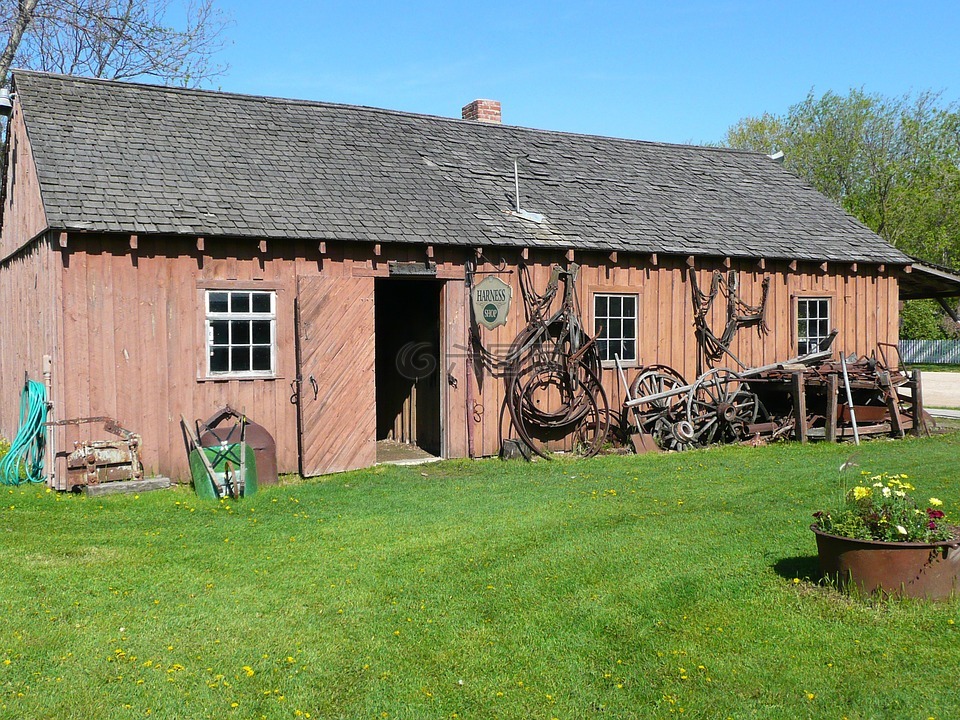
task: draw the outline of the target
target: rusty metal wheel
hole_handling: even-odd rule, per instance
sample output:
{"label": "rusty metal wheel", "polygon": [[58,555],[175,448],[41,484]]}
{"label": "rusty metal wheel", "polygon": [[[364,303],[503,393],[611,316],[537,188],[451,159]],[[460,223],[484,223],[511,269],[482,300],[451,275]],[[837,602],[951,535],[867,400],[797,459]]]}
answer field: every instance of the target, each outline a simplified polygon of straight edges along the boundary
{"label": "rusty metal wheel", "polygon": [[530,366],[511,377],[505,402],[513,425],[521,439],[539,456],[547,458],[555,451],[571,452],[587,457],[596,454],[605,442],[609,429],[609,416],[606,395],[598,376],[586,365],[579,365],[571,369],[565,364],[546,362]]}

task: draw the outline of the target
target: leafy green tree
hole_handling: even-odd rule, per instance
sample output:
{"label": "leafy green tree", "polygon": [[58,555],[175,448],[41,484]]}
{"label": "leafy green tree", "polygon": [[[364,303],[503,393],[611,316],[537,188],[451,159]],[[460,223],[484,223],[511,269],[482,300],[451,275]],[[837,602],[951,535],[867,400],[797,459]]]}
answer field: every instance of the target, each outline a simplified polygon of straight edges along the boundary
{"label": "leafy green tree", "polygon": [[954,267],[960,266],[960,117],[955,104],[943,104],[939,93],[927,92],[892,99],[853,88],[845,97],[828,91],[818,98],[812,91],[783,116],[767,114],[742,119],[728,130],[725,141],[728,146],[769,153],[783,151],[785,166],[840,204],[848,211],[903,251],[928,261]]}
{"label": "leafy green tree", "polygon": [[903,303],[900,314],[900,339],[927,340],[944,339],[948,336],[942,324],[943,315],[941,309],[934,300],[913,300]]}
{"label": "leafy green tree", "polygon": [[[784,152],[784,166],[804,179],[901,250],[921,260],[960,269],[960,114],[955,103],[942,103],[939,93],[927,92],[890,99],[855,88],[844,96],[828,91],[818,98],[812,91],[783,116],[767,114],[742,119],[727,131],[725,145],[767,153]],[[952,335],[945,326],[954,327],[934,301],[909,301],[903,306],[901,336],[906,339],[939,339]]]}

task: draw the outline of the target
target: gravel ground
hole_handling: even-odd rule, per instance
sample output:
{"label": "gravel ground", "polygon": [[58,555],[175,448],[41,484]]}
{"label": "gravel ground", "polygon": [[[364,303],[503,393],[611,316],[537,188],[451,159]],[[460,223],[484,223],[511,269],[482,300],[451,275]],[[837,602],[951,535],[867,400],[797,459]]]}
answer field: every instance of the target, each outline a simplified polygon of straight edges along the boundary
{"label": "gravel ground", "polygon": [[960,372],[941,372],[923,371],[922,376],[922,389],[924,406],[931,407],[960,408]]}

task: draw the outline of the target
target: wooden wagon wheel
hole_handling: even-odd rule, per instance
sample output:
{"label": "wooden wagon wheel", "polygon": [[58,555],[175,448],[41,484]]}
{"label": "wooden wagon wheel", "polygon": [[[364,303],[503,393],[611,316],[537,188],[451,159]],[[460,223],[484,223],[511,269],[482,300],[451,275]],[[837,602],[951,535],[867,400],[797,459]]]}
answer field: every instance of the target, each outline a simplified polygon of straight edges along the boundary
{"label": "wooden wagon wheel", "polygon": [[[675,450],[687,449],[692,446],[673,431],[676,423],[685,419],[685,394],[680,391],[676,394],[633,407],[633,417],[638,431],[651,435],[660,448]],[[687,386],[685,379],[674,369],[665,365],[654,365],[643,369],[636,377],[630,387],[630,396],[634,398],[655,395],[675,390]],[[629,418],[625,418],[624,427],[631,426]]]}
{"label": "wooden wagon wheel", "polygon": [[735,442],[744,438],[746,425],[755,422],[758,412],[758,398],[749,388],[740,374],[725,368],[715,368],[703,374],[688,392],[686,403],[686,418],[693,428],[693,443],[700,447],[718,442]]}

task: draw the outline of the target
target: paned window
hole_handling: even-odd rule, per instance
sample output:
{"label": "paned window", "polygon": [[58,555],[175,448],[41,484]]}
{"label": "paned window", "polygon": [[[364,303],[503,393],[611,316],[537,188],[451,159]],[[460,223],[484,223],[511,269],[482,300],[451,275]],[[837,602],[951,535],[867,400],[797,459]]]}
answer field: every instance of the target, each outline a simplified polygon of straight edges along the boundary
{"label": "paned window", "polygon": [[623,362],[634,362],[637,357],[637,312],[638,302],[637,295],[629,294],[606,294],[596,293],[594,297],[594,330],[601,361],[613,361],[616,355]]}
{"label": "paned window", "polygon": [[803,354],[815,352],[819,349],[820,343],[828,337],[830,332],[829,300],[825,298],[798,298],[797,303],[797,312],[798,326],[797,330],[798,346],[798,354]]}
{"label": "paned window", "polygon": [[206,295],[206,330],[208,365],[208,375],[213,376],[271,376],[275,374],[276,322],[276,293],[272,291],[226,290],[207,290]]}

